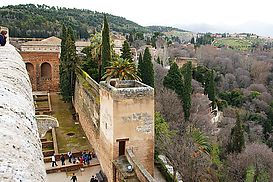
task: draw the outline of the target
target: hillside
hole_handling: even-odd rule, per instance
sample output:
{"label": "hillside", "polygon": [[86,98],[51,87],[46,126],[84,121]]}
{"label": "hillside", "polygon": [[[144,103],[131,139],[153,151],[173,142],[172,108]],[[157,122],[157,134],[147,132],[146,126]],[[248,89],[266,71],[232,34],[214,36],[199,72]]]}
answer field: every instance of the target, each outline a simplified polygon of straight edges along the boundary
{"label": "hillside", "polygon": [[166,32],[170,32],[174,31],[179,32],[186,32],[188,31],[177,28],[170,27],[164,26],[147,26],[148,29],[153,32],[162,32],[160,33]]}
{"label": "hillside", "polygon": [[[26,5],[11,5],[0,7],[0,25],[8,27],[10,30],[10,37],[28,37],[43,38],[48,37],[54,35],[59,37],[62,28],[62,24],[69,25],[74,29],[76,34],[77,38],[88,38],[90,33],[97,29],[97,31],[101,30],[103,19],[103,13],[84,9],[71,9],[59,7],[52,7],[45,5],[24,4]],[[122,33],[129,33],[134,31],[141,32],[169,32],[171,31],[184,32],[186,31],[175,28],[170,27],[158,26],[144,27],[122,17],[116,16],[109,14],[105,14],[107,15],[111,30]]]}
{"label": "hillside", "polygon": [[[60,35],[62,24],[70,25],[76,32],[77,38],[85,38],[89,37],[89,33],[95,29],[100,30],[102,25],[103,19],[103,13],[98,12],[89,10],[75,9],[71,9],[56,7],[52,7],[45,5],[39,5],[28,4],[24,5],[14,5],[5,6],[0,8],[0,25],[7,26],[10,30],[10,36],[15,37],[47,37],[53,35]],[[148,29],[137,24],[122,17],[107,14],[108,20],[112,31],[123,32],[123,33],[130,32],[134,30],[144,32]]]}

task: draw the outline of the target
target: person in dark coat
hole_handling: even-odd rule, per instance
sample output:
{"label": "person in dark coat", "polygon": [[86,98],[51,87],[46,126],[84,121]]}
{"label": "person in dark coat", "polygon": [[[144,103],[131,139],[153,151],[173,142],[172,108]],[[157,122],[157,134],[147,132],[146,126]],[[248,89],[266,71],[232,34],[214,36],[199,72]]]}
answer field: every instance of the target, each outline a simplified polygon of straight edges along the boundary
{"label": "person in dark coat", "polygon": [[7,37],[6,38],[7,31],[3,30],[2,30],[0,34],[0,44],[1,46],[5,46]]}
{"label": "person in dark coat", "polygon": [[76,176],[74,172],[71,178],[72,181],[75,182],[77,181],[77,177]]}
{"label": "person in dark coat", "polygon": [[62,163],[62,165],[65,165],[65,158],[63,154],[61,154],[61,158],[60,159]]}
{"label": "person in dark coat", "polygon": [[95,182],[95,177],[93,175],[90,180],[90,182]]}

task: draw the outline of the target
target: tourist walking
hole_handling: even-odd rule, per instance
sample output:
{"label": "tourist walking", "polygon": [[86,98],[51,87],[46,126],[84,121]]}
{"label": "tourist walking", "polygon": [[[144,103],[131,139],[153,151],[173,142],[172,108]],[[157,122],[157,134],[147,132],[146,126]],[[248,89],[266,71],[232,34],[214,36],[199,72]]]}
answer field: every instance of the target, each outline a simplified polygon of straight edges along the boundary
{"label": "tourist walking", "polygon": [[52,167],[57,166],[58,166],[56,162],[55,154],[53,154],[51,158],[52,162]]}
{"label": "tourist walking", "polygon": [[6,37],[7,31],[3,30],[2,30],[0,34],[0,44],[1,46],[5,46],[7,37],[7,35]]}
{"label": "tourist walking", "polygon": [[61,154],[61,158],[60,159],[62,163],[62,165],[65,165],[65,158],[63,154]]}
{"label": "tourist walking", "polygon": [[70,150],[67,154],[68,158],[70,163],[72,163],[72,152]]}
{"label": "tourist walking", "polygon": [[90,182],[95,182],[95,177],[93,175],[90,180]]}
{"label": "tourist walking", "polygon": [[71,178],[72,181],[75,182],[77,181],[77,177],[76,176],[74,172]]}

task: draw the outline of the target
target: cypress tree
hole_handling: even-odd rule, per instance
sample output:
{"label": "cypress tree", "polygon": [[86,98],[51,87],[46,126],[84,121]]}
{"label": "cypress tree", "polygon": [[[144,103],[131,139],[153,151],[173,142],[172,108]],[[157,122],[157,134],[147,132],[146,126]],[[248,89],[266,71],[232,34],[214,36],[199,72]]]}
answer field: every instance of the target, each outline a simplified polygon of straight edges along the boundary
{"label": "cypress tree", "polygon": [[129,36],[129,41],[131,44],[134,40],[132,33],[130,33]]}
{"label": "cypress tree", "polygon": [[124,59],[126,59],[132,62],[133,62],[133,60],[131,50],[127,41],[124,41],[123,45],[122,46],[121,52],[122,50],[122,52],[120,57]]}
{"label": "cypress tree", "polygon": [[191,61],[188,61],[187,63],[183,65],[182,69],[183,81],[183,92],[182,96],[183,104],[184,117],[186,121],[188,121],[190,116],[191,102],[192,84],[191,85],[192,77],[192,65]]}
{"label": "cypress tree", "polygon": [[64,26],[63,31],[61,47],[61,51],[60,72],[60,81],[61,93],[65,101],[69,101],[70,102],[74,92],[75,71],[78,60],[78,58],[76,54],[76,50],[74,37],[72,28],[70,26],[67,30]]}
{"label": "cypress tree", "polygon": [[104,74],[106,70],[105,69],[109,64],[111,61],[111,55],[110,40],[109,29],[108,22],[105,14],[104,17],[104,21],[102,33],[102,63],[100,77],[101,78]]}
{"label": "cypress tree", "polygon": [[154,73],[153,66],[151,58],[151,55],[148,48],[147,46],[144,52],[143,59],[140,63],[139,61],[139,67],[138,67],[141,79],[142,79],[142,82],[152,87],[154,87]]}
{"label": "cypress tree", "polygon": [[62,29],[62,33],[61,38],[62,39],[61,43],[61,47],[60,64],[59,68],[60,82],[60,90],[62,95],[64,99],[64,100],[68,100],[69,96],[68,90],[67,88],[69,87],[68,76],[66,69],[66,63],[67,57],[66,59],[67,53],[67,49],[66,45],[67,37],[67,30],[65,26],[63,25]]}
{"label": "cypress tree", "polygon": [[190,44],[195,44],[195,40],[194,37],[192,37],[190,42],[192,43]]}
{"label": "cypress tree", "polygon": [[236,112],[236,122],[235,126],[231,129],[231,133],[230,140],[228,147],[228,152],[231,152],[240,153],[245,146],[244,133],[243,125],[238,112]]}
{"label": "cypress tree", "polygon": [[167,75],[164,77],[163,84],[165,87],[171,89],[175,91],[181,99],[182,101],[182,97],[183,91],[182,93],[183,88],[182,75],[176,63],[174,61],[171,65],[170,70],[169,70]]}
{"label": "cypress tree", "polygon": [[143,69],[143,58],[141,52],[138,58],[138,68],[137,66],[138,70],[138,76],[141,78],[140,72],[141,74],[141,69]]}

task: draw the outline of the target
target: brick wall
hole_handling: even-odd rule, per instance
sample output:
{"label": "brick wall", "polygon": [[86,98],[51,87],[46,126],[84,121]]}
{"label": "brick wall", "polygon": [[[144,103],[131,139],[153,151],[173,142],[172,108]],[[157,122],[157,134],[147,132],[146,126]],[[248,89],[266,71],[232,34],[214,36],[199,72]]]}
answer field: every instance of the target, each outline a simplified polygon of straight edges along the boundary
{"label": "brick wall", "polygon": [[[33,91],[58,91],[59,89],[59,66],[60,62],[59,57],[59,53],[55,52],[20,52],[21,55],[25,63],[30,65],[29,68],[28,72],[30,77],[31,82]],[[41,68],[43,63],[47,63],[50,64],[51,70],[51,77],[44,77],[41,73]],[[32,68],[33,70],[30,69]]]}

